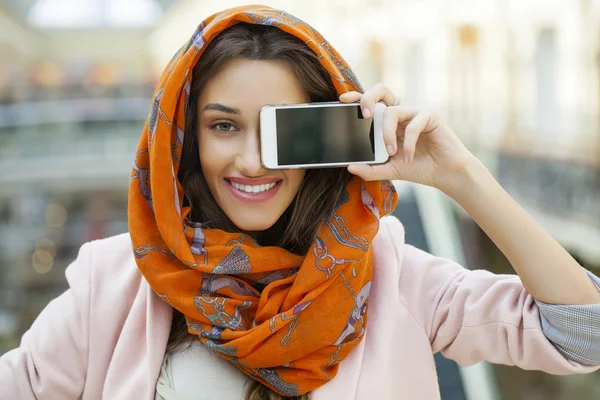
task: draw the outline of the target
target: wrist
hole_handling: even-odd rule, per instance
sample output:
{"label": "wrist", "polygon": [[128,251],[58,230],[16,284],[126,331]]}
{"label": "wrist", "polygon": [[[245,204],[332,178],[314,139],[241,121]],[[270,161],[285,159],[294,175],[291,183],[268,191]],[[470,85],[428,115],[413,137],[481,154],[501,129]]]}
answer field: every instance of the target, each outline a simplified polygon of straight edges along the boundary
{"label": "wrist", "polygon": [[480,160],[473,156],[460,170],[454,173],[440,184],[438,189],[460,204],[473,198],[484,191],[495,180],[489,171]]}

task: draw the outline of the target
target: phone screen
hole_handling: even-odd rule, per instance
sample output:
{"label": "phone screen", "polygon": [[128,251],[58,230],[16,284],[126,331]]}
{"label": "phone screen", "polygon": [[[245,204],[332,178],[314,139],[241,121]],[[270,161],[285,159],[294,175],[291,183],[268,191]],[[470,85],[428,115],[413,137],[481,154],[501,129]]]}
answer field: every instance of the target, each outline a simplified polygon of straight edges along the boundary
{"label": "phone screen", "polygon": [[375,154],[373,142],[373,119],[364,120],[359,105],[348,106],[335,106],[288,108],[276,109],[277,144],[278,164],[283,166],[287,165],[354,162],[375,160]]}

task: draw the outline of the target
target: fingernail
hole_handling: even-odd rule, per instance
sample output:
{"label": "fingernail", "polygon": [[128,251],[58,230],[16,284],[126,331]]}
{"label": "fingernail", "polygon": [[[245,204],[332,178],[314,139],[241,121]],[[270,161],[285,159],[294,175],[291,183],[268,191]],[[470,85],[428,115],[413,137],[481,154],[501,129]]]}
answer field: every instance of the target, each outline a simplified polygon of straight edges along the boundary
{"label": "fingernail", "polygon": [[410,160],[410,158],[408,154],[406,155],[404,155],[404,160],[405,164],[409,164]]}
{"label": "fingernail", "polygon": [[388,155],[393,155],[394,153],[394,146],[392,144],[388,144],[386,147],[387,149]]}
{"label": "fingernail", "polygon": [[363,113],[363,117],[368,118],[371,116],[371,112],[369,108],[367,107],[365,107]]}

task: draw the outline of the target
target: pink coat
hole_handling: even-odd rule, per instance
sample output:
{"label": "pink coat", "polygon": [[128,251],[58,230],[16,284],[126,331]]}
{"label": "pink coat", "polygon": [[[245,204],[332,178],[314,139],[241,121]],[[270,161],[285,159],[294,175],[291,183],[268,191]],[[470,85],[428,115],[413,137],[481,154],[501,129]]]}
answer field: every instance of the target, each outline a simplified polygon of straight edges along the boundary
{"label": "pink coat", "polygon": [[[532,297],[526,293],[518,277],[492,274],[485,271],[469,271],[450,261],[434,257],[404,243],[404,229],[395,217],[385,217],[374,243],[374,273],[369,300],[369,324],[364,340],[341,364],[336,378],[313,392],[313,400],[358,399],[411,399],[431,400],[440,398],[433,354],[438,351],[462,365],[471,365],[483,360],[560,374],[585,373],[598,369],[566,360],[542,334],[538,309]],[[129,236],[125,234],[83,245],[77,259],[65,272],[71,288],[49,304],[22,339],[21,346],[0,358],[0,399],[136,399],[153,400],[171,324],[172,309],[151,290],[135,264]]]}

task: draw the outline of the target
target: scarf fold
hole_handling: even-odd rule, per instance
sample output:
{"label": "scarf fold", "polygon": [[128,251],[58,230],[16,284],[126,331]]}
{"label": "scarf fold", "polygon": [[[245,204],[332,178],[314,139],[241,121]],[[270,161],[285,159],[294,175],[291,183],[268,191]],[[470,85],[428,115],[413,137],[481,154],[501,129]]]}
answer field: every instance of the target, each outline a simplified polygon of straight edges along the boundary
{"label": "scarf fold", "polygon": [[373,257],[370,245],[379,228],[379,218],[391,212],[398,201],[393,185],[386,181],[365,182],[356,176],[351,179],[337,202],[336,209],[320,226],[311,248],[305,256],[298,256],[278,247],[260,247],[247,235],[212,229],[188,219],[190,207],[183,207],[183,190],[177,178],[182,147],[186,109],[192,77],[190,72],[210,41],[222,31],[238,22],[275,26],[301,39],[318,55],[321,63],[328,71],[339,95],[350,90],[363,91],[350,68],[332,46],[309,25],[287,13],[264,6],[243,6],[213,15],[200,24],[190,39],[175,55],[166,67],[154,94],[150,115],[143,130],[132,171],[129,193],[129,226],[137,265],[154,291],[166,302],[185,315],[189,332],[247,375],[285,396],[297,396],[311,391],[331,380],[337,373],[338,365],[363,338],[367,322],[367,304],[373,269]]}

